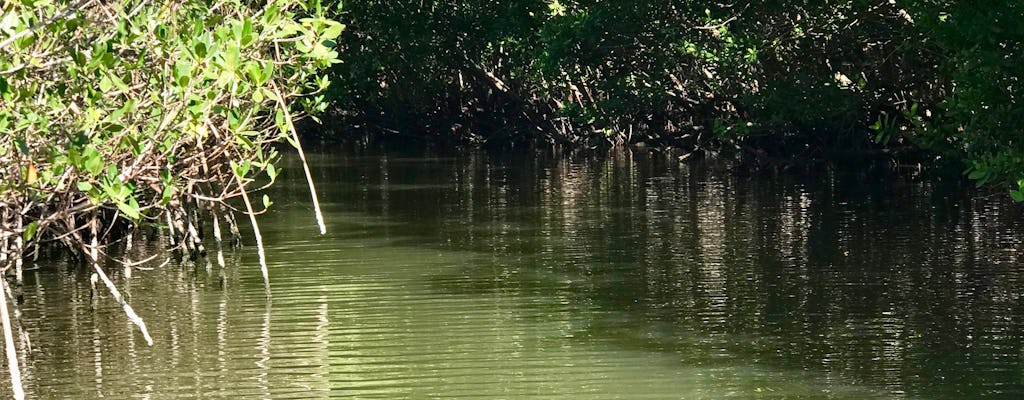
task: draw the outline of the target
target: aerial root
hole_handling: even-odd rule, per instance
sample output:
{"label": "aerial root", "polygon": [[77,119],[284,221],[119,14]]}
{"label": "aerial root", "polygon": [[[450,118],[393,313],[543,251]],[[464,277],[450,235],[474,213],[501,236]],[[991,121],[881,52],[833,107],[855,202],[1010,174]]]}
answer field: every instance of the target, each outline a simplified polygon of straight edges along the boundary
{"label": "aerial root", "polygon": [[91,244],[88,249],[95,275],[108,289],[114,298],[122,308],[130,321],[138,327],[142,334],[148,345],[152,346],[153,340],[149,334],[144,321],[136,314],[132,308],[123,297],[120,292],[108,277],[100,266],[98,260],[99,251],[98,238],[98,221],[95,214],[91,222],[92,234]]}
{"label": "aerial root", "polygon": [[9,288],[5,279],[0,279],[0,284],[3,288],[3,299],[0,299],[0,321],[2,321],[5,349],[14,399],[25,399],[17,353],[14,343],[10,317],[7,304]]}

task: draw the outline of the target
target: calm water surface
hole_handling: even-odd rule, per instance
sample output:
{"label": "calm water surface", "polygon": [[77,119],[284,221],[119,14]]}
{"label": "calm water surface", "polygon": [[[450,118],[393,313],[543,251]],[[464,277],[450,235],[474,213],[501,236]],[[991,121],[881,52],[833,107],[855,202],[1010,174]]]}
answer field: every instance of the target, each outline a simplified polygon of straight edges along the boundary
{"label": "calm water surface", "polygon": [[[584,158],[503,158],[477,153],[446,157],[350,150],[312,157],[330,233],[318,237],[300,169],[293,163],[275,191],[273,211],[261,219],[269,254],[273,301],[266,302],[253,245],[227,254],[228,268],[174,263],[116,278],[148,325],[156,344],[149,348],[105,292],[92,299],[86,272],[63,261],[47,261],[27,274],[23,310],[33,349],[24,359],[27,390],[33,398],[315,398],[758,399],[903,399],[1024,398],[1024,295],[1020,211],[998,199],[970,198],[926,184],[839,176],[743,178],[709,168],[682,165],[672,157],[636,152]],[[164,245],[160,238],[141,238],[137,258]],[[4,374],[0,396],[10,391]]]}

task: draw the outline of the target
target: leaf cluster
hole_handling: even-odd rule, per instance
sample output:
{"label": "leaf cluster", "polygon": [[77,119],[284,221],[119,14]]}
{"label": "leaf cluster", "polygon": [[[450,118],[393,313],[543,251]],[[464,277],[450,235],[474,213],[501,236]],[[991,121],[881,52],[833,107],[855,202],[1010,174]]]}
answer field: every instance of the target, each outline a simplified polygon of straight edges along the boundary
{"label": "leaf cluster", "polygon": [[335,43],[345,26],[326,17],[317,0],[228,1],[215,3],[189,0],[173,2],[140,0],[108,1],[14,0],[0,6],[0,200],[4,210],[32,222],[32,231],[4,226],[5,234],[58,238],[72,246],[74,233],[82,229],[86,215],[103,214],[110,220],[142,224],[157,221],[165,210],[199,202],[222,203],[250,189],[244,185],[254,180],[273,182],[279,172],[272,143],[293,140],[286,115],[320,112],[326,107],[321,94],[331,82],[322,72],[339,61]]}

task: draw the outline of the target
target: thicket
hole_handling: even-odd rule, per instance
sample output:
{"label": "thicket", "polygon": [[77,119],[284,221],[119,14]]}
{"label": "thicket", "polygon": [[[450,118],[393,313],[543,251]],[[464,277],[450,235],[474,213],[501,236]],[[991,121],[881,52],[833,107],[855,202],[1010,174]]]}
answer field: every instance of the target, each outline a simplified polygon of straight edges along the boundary
{"label": "thicket", "polygon": [[[136,229],[168,231],[173,249],[181,249],[195,257],[204,251],[200,231],[210,222],[220,247],[220,222],[237,235],[234,214],[249,215],[257,242],[261,241],[255,216],[271,203],[264,195],[262,207],[249,194],[273,182],[277,175],[275,142],[289,142],[301,151],[292,120],[324,108],[322,93],[330,82],[322,72],[339,59],[333,45],[344,25],[327,18],[318,0],[224,1],[74,0],[12,0],[0,5],[0,273],[14,275],[20,285],[23,259],[35,257],[49,244],[61,244],[90,261],[94,282],[101,280],[150,343],[144,322],[136,316],[101,266],[101,259],[124,266],[124,274],[162,255],[135,261],[110,249],[130,247]],[[14,298],[6,279],[0,279],[0,303],[8,363],[16,397],[22,395],[8,302]],[[265,283],[267,276],[262,246],[260,250]]]}
{"label": "thicket", "polygon": [[339,111],[352,125],[461,143],[517,143],[541,141],[590,146],[638,142],[667,144],[767,165],[836,158],[879,158],[956,167],[981,184],[1012,185],[1014,197],[1023,201],[1024,169],[1024,113],[1018,100],[1022,74],[1022,5],[1014,1],[775,0],[758,2],[559,0],[476,1],[472,0],[396,1],[347,3],[342,18],[352,23],[339,42],[348,59],[332,71],[339,82],[332,95]]}

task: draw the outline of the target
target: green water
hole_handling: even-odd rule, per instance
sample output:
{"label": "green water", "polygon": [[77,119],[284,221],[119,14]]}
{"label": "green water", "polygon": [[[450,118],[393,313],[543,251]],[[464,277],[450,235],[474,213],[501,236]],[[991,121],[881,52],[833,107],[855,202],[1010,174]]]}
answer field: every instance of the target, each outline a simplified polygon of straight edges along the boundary
{"label": "green water", "polygon": [[[273,212],[261,218],[269,255],[273,300],[266,302],[253,245],[226,254],[228,267],[151,263],[154,270],[112,274],[148,325],[155,342],[150,348],[106,293],[91,299],[87,273],[61,260],[48,261],[26,274],[23,319],[34,350],[22,353],[26,388],[32,398],[287,398],[784,399],[913,399],[1024,398],[1021,212],[1000,199],[969,198],[928,184],[823,173],[807,177],[739,177],[712,167],[688,167],[669,156],[624,152],[598,157],[499,158],[476,152],[450,157],[348,150],[311,156],[330,233],[319,237],[299,167],[292,164],[275,191]],[[138,259],[161,248],[162,238],[142,237],[136,249]],[[4,372],[1,396],[10,393]]]}

